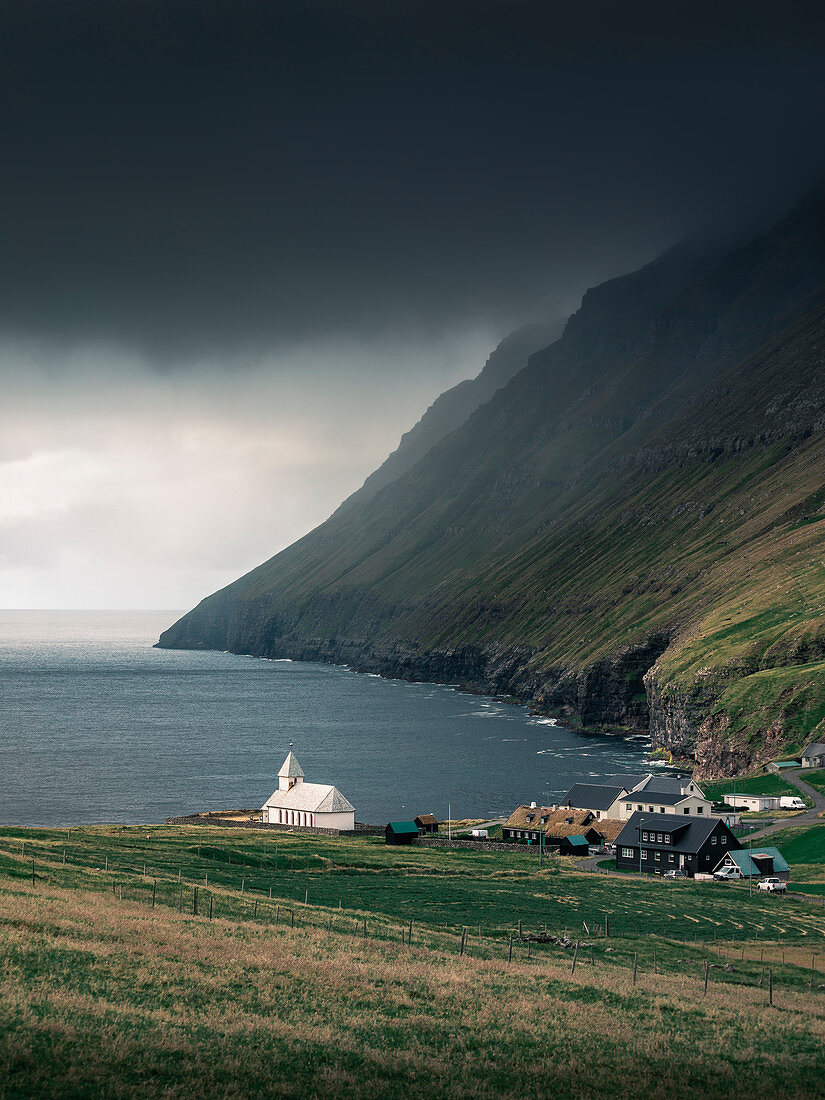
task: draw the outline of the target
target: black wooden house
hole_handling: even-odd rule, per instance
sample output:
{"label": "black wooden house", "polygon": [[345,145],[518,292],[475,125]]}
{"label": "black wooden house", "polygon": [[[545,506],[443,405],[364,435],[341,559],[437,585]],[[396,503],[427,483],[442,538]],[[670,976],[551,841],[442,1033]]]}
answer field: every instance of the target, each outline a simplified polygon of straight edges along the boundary
{"label": "black wooden house", "polygon": [[682,870],[689,878],[700,872],[711,873],[728,850],[740,850],[741,844],[720,818],[661,814],[635,811],[615,840],[617,869],[625,871],[634,871],[652,874],[662,874],[670,870]]}

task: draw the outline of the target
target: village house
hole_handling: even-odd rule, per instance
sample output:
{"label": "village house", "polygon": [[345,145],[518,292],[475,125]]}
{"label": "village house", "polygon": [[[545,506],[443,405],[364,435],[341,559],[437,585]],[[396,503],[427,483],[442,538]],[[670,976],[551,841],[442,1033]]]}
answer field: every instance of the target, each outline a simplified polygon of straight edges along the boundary
{"label": "village house", "polygon": [[780,796],[756,795],[749,795],[726,793],[722,797],[725,804],[733,808],[744,810],[748,812],[762,812],[766,810],[779,808],[780,802]]}
{"label": "village house", "polygon": [[635,812],[710,815],[712,804],[691,777],[667,777],[645,773],[634,775],[616,775],[609,777],[601,784],[575,783],[562,799],[562,804],[573,808],[590,810],[598,818],[627,819]]}
{"label": "village house", "polygon": [[417,841],[419,836],[418,826],[414,820],[399,821],[389,822],[385,829],[385,843],[389,845],[396,845],[411,844]]}
{"label": "village house", "polygon": [[419,832],[423,834],[427,834],[438,833],[439,825],[439,821],[433,813],[417,815],[414,820]]}
{"label": "village house", "polygon": [[801,764],[803,768],[825,768],[825,743],[810,743],[802,753]]}
{"label": "village house", "polygon": [[620,816],[626,819],[636,812],[683,815],[709,816],[712,812],[712,803],[705,796],[697,784],[689,777],[669,777],[649,775],[642,783],[620,798],[621,810]]}
{"label": "village house", "polygon": [[616,838],[616,864],[618,870],[660,874],[673,870],[681,870],[690,878],[698,872],[711,873],[727,852],[740,849],[740,843],[719,817],[665,814],[634,811]]}
{"label": "village house", "polygon": [[600,845],[607,832],[613,837],[623,824],[618,821],[598,820],[593,812],[586,810],[575,810],[565,807],[538,807],[519,805],[502,827],[502,838],[527,843],[537,843],[543,834],[543,842],[550,848],[570,848],[569,843],[563,843],[573,837],[583,837],[587,844]]}
{"label": "village house", "polygon": [[264,823],[285,825],[297,828],[321,828],[348,831],[354,830],[354,807],[335,786],[305,782],[304,773],[291,749],[278,774],[278,787],[263,806],[262,813]]}
{"label": "village house", "polygon": [[714,869],[714,872],[734,867],[738,869],[744,878],[760,878],[768,876],[775,876],[787,882],[790,876],[789,866],[779,850],[775,847],[767,847],[761,846],[756,850],[743,849],[727,852]]}

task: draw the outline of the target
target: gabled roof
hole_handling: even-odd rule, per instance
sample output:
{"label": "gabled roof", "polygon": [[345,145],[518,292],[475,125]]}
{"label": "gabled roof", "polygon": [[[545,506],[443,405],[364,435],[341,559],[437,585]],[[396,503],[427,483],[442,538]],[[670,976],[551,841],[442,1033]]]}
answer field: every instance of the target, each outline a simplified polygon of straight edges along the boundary
{"label": "gabled roof", "polygon": [[562,800],[563,804],[575,808],[594,810],[607,810],[627,789],[621,785],[575,783],[564,796]]}
{"label": "gabled roof", "polygon": [[[746,877],[757,877],[770,873],[789,873],[789,865],[776,847],[760,847],[750,852],[745,849],[731,851],[727,853]],[[760,856],[772,860],[772,870],[768,872],[759,865]],[[720,863],[724,861],[724,856]]]}
{"label": "gabled roof", "polygon": [[353,806],[335,786],[302,782],[294,785],[287,791],[275,790],[263,807],[280,808],[309,812],[336,813],[355,811]]}
{"label": "gabled roof", "polygon": [[435,824],[439,824],[438,820],[433,813],[418,815],[415,819],[416,823],[420,825]]}
{"label": "gabled roof", "polygon": [[281,768],[278,773],[278,777],[289,778],[304,778],[304,773],[293,752],[290,750]]}
{"label": "gabled roof", "polygon": [[387,827],[392,829],[396,835],[404,835],[412,833],[418,834],[418,828],[415,821],[399,821],[389,822]]}
{"label": "gabled roof", "polygon": [[671,834],[671,842],[667,850],[684,853],[696,853],[716,829],[724,830],[730,835],[731,847],[739,847],[738,841],[719,818],[662,814],[635,811],[616,838],[616,845],[628,844],[638,847],[640,832],[651,831]]}
{"label": "gabled roof", "polygon": [[588,840],[584,835],[577,834],[565,835],[564,838],[572,847],[579,847],[583,849],[589,847]]}
{"label": "gabled roof", "polygon": [[626,791],[630,791],[650,777],[651,773],[626,774],[617,774],[607,777],[604,781],[605,785],[612,786],[622,786]]}
{"label": "gabled roof", "polygon": [[814,742],[807,746],[802,753],[803,756],[821,755],[825,755],[825,743],[818,743]]}
{"label": "gabled roof", "polygon": [[602,836],[605,841],[613,842],[624,827],[625,823],[624,819],[613,819],[603,818],[594,823],[597,832]]}

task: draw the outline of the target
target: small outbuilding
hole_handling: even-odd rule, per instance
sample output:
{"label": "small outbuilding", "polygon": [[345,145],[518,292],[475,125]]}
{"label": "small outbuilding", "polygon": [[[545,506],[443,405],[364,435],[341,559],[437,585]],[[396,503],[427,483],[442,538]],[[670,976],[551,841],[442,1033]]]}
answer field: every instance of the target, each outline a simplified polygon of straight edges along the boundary
{"label": "small outbuilding", "polygon": [[418,839],[419,833],[418,827],[415,821],[409,820],[407,821],[397,821],[388,823],[385,830],[385,836],[386,844],[412,844]]}
{"label": "small outbuilding", "polygon": [[758,848],[744,849],[727,852],[724,858],[713,868],[714,872],[732,867],[736,867],[745,878],[760,878],[770,876],[775,876],[786,882],[790,880],[790,873],[789,866],[779,850],[772,846],[762,846]]}
{"label": "small outbuilding", "polygon": [[[558,850],[560,855],[572,855],[587,856],[589,851],[589,844],[587,836],[579,834],[560,837]],[[597,842],[601,839],[597,833]]]}
{"label": "small outbuilding", "polygon": [[419,832],[424,834],[431,833],[437,833],[439,828],[439,822],[433,813],[418,815],[414,820]]}

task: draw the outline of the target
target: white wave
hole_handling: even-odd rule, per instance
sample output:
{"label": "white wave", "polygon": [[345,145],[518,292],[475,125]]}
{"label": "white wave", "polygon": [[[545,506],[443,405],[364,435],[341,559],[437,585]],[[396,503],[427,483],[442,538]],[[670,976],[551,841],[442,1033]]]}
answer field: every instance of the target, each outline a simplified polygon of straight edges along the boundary
{"label": "white wave", "polygon": [[531,717],[529,720],[531,724],[546,725],[554,727],[560,725],[557,719],[550,717],[545,717],[539,718]]}

